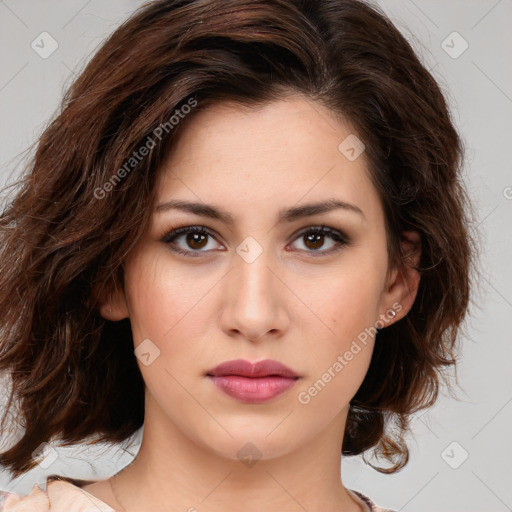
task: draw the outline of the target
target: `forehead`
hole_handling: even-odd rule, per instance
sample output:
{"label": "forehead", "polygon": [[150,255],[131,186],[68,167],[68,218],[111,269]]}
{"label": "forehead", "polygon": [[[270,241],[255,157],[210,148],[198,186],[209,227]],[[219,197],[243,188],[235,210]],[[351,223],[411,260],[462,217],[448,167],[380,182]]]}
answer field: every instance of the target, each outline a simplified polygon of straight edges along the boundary
{"label": "forehead", "polygon": [[347,142],[353,145],[355,135],[349,123],[343,121],[321,104],[299,95],[251,108],[234,103],[218,103],[201,110],[200,105],[173,142],[173,146],[158,176],[157,204],[170,199],[181,199],[224,205],[225,209],[242,213],[249,208],[260,213],[281,210],[283,205],[289,206],[335,198],[357,205],[371,217],[382,214],[380,201],[369,176],[364,150],[355,160],[346,150]]}

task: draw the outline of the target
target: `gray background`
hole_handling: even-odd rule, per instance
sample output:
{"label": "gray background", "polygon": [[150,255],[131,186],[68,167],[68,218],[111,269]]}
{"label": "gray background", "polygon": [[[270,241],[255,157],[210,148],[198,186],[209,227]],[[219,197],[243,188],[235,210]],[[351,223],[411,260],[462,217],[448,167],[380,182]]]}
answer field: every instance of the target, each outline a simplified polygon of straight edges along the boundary
{"label": "gray background", "polygon": [[[467,333],[463,340],[463,357],[458,372],[457,401],[443,392],[435,406],[427,412],[419,413],[413,420],[413,434],[409,440],[411,455],[410,463],[396,475],[383,475],[366,466],[361,457],[343,458],[342,469],[344,484],[369,495],[377,504],[405,512],[499,512],[512,510],[512,373],[509,366],[512,359],[511,329],[512,308],[511,263],[512,177],[511,171],[512,69],[510,64],[512,0],[453,0],[449,1],[403,0],[386,0],[378,2],[410,41],[446,93],[467,149],[465,171],[466,180],[477,207],[477,218],[473,226],[482,238],[483,247],[481,288],[467,323]],[[16,176],[22,167],[27,149],[38,137],[54,113],[64,90],[104,38],[142,2],[131,0],[100,1],[74,0],[70,1],[0,0],[1,73],[0,78],[0,186]],[[13,481],[6,472],[0,472],[0,489],[27,494],[35,482],[42,482],[47,474],[60,473],[83,478],[106,478],[127,464],[137,451],[141,431],[123,447],[99,446],[93,449],[84,446],[58,449],[48,467],[39,467]],[[48,58],[42,58],[30,45],[45,30],[58,42],[58,48]]]}

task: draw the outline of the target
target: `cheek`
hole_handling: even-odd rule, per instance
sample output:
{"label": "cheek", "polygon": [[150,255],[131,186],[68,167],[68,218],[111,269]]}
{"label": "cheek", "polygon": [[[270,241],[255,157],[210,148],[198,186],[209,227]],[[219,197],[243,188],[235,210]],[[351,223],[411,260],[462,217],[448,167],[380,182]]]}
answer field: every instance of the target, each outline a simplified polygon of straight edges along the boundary
{"label": "cheek", "polygon": [[191,379],[199,373],[197,362],[199,357],[198,348],[193,342],[194,338],[193,328],[198,325],[196,313],[200,287],[194,286],[189,276],[172,268],[164,255],[146,252],[131,259],[125,266],[125,285],[135,349],[141,347],[139,354],[150,353],[146,360],[138,354],[138,365],[147,388],[160,404],[180,403],[188,399],[180,383],[190,386],[184,379]]}
{"label": "cheek", "polygon": [[186,379],[192,379],[206,369],[200,363],[204,358],[202,341],[205,337],[203,333],[207,318],[208,298],[207,293],[214,283],[209,284],[192,269],[185,271],[169,264],[169,259],[166,255],[148,251],[132,259],[125,267],[125,285],[128,298],[130,319],[135,348],[145,340],[151,341],[146,343],[157,356],[151,365],[146,366],[139,361],[141,372],[149,388],[156,386],[168,390],[177,385],[172,376],[184,375]]}
{"label": "cheek", "polygon": [[189,312],[193,312],[194,306],[204,293],[204,289],[193,276],[173,268],[169,265],[165,254],[148,254],[134,258],[126,268],[125,275],[125,282],[129,304],[129,310],[135,344],[143,338],[152,338],[163,341],[168,337],[172,337],[173,333],[187,323],[186,318]]}
{"label": "cheek", "polygon": [[[365,378],[372,356],[378,311],[381,281],[378,268],[365,264],[364,260],[360,260],[353,268],[347,264],[344,269],[317,280],[314,288],[309,286],[305,291],[308,295],[307,305],[314,315],[308,315],[309,321],[303,327],[308,334],[304,338],[308,345],[305,349],[309,355],[309,370],[307,378],[299,391],[303,393],[298,398],[301,404],[315,403],[317,407],[329,408],[335,403],[341,407],[349,402]],[[366,270],[355,272],[355,267]]]}
{"label": "cheek", "polygon": [[[363,304],[368,306],[366,297],[362,295],[357,299],[353,296],[351,301],[346,302],[346,308],[342,311],[336,309],[334,300],[328,304],[331,321],[330,325],[332,332],[322,339],[309,336],[309,345],[307,349],[309,362],[307,375],[297,392],[297,401],[303,408],[303,413],[311,416],[314,421],[325,422],[333,418],[348,405],[363,381],[367,373],[371,361],[375,339],[368,313],[358,308]],[[315,414],[319,414],[317,420],[314,419]],[[315,339],[315,343],[310,342]]]}
{"label": "cheek", "polygon": [[322,329],[323,335],[335,349],[342,349],[347,342],[375,324],[379,317],[379,307],[382,284],[380,269],[372,266],[370,260],[366,266],[365,261],[361,260],[350,266],[346,260],[344,267],[327,273],[323,277],[317,276],[314,280],[304,277],[300,288],[302,293],[307,299],[305,303],[313,314],[309,316],[310,322],[318,324]]}

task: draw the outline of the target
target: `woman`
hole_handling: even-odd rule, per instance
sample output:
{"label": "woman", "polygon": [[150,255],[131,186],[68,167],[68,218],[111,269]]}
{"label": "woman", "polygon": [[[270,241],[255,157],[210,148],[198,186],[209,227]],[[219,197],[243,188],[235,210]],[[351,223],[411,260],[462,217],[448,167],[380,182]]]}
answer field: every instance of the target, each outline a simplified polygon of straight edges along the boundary
{"label": "woman", "polygon": [[0,463],[19,477],[47,456],[52,439],[69,445],[86,441],[122,441],[144,425],[141,447],[134,461],[110,479],[93,482],[52,474],[43,490],[36,485],[27,497],[4,493],[4,511],[163,510],[243,510],[384,511],[369,498],[341,484],[341,457],[372,451],[387,464],[372,467],[387,474],[398,471],[409,461],[405,440],[411,414],[435,403],[443,367],[455,364],[455,347],[468,306],[474,247],[467,225],[470,203],[460,179],[461,144],[439,87],[393,24],[376,8],[358,0],[158,1],[146,4],[111,35],[65,95],[61,111],[41,137],[34,160],[1,217],[0,294],[0,370],[10,373],[13,383],[9,406],[19,399],[18,420],[25,434],[0,454]]}

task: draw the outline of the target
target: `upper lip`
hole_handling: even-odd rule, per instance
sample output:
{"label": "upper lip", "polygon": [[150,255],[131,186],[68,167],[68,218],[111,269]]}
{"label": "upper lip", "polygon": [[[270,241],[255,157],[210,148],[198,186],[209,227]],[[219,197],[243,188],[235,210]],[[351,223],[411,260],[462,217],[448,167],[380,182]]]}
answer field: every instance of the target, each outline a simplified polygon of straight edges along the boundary
{"label": "upper lip", "polygon": [[268,359],[252,363],[248,360],[238,359],[224,362],[207,371],[207,376],[224,376],[231,375],[236,376],[251,377],[255,378],[269,376],[278,376],[292,378],[297,378],[301,376],[288,367],[277,361]]}

